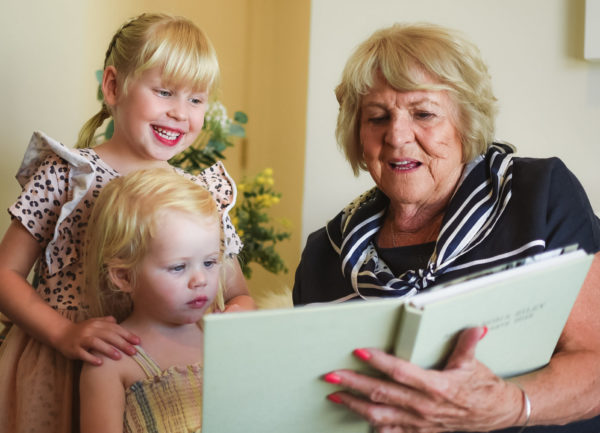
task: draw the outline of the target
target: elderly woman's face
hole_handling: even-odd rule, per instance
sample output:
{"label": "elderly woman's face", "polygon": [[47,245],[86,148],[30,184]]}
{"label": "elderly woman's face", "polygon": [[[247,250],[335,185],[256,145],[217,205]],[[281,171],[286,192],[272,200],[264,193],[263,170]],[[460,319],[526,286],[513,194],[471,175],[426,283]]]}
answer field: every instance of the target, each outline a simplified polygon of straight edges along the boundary
{"label": "elderly woman's face", "polygon": [[419,207],[444,203],[449,199],[462,173],[462,147],[455,124],[457,109],[445,91],[419,91],[399,92],[392,88],[382,76],[378,75],[374,85],[368,94],[363,97],[361,104],[360,135],[365,161],[369,171],[376,184],[391,199],[391,205],[415,205]]}

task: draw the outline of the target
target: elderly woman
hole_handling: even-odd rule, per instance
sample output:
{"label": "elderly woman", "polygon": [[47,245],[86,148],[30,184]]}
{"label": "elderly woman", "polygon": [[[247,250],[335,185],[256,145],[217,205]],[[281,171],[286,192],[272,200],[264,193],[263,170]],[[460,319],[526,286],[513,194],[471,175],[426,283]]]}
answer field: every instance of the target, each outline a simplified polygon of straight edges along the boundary
{"label": "elderly woman", "polygon": [[[588,252],[600,251],[600,225],[579,182],[558,158],[540,159],[514,157],[511,145],[493,142],[496,108],[489,75],[477,48],[453,31],[431,25],[398,25],[378,31],[357,48],[347,64],[336,93],[340,106],[336,135],[356,175],[361,168],[369,172],[377,186],[356,199],[322,229],[310,235],[297,271],[293,297],[295,304],[343,301],[347,299],[409,296],[440,283],[493,265],[576,243]],[[327,397],[363,416],[381,432],[491,431],[495,430],[549,432],[600,432],[600,409],[600,254],[596,256],[549,365],[535,372],[508,380],[500,379],[474,357],[475,347],[487,329],[480,327],[463,331],[444,370],[425,370],[376,349],[357,348],[354,355],[385,374],[385,380],[346,370],[332,371],[323,378],[344,388]]]}

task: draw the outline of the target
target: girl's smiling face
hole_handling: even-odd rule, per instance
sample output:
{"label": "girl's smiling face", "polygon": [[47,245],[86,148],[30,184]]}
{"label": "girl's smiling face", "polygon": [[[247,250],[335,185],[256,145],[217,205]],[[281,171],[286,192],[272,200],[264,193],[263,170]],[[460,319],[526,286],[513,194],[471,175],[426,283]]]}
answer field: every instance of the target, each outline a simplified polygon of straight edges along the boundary
{"label": "girl's smiling face", "polygon": [[[118,142],[122,150],[138,161],[166,161],[184,150],[192,144],[202,129],[209,96],[206,92],[199,92],[184,86],[164,82],[160,68],[156,67],[145,71],[130,81],[125,92],[114,82],[116,87],[113,95],[105,95],[105,99],[111,107],[115,125],[112,141]],[[105,74],[112,73],[116,76],[115,67],[107,67]]]}
{"label": "girl's smiling face", "polygon": [[[391,87],[379,72],[370,91],[362,98],[360,120],[360,135],[365,163],[374,181],[390,200],[392,208],[398,205],[414,205],[420,207],[432,205],[437,206],[448,201],[460,178],[463,168],[462,155],[462,146],[456,124],[458,110],[445,91],[416,91],[400,92]],[[424,82],[435,84],[435,82],[425,77]]]}

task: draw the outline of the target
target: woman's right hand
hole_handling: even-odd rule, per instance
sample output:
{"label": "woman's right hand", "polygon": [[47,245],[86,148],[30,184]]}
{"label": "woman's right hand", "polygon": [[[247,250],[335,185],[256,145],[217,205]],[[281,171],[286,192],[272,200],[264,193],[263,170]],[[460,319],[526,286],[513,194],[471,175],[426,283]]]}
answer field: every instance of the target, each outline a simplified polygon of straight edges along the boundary
{"label": "woman's right hand", "polygon": [[103,363],[99,354],[118,361],[124,353],[131,355],[136,353],[135,345],[140,344],[139,337],[117,324],[115,317],[108,317],[95,318],[75,323],[69,321],[65,323],[53,342],[54,347],[66,357],[72,359],[79,359],[97,366]]}
{"label": "woman's right hand", "polygon": [[380,432],[409,432],[436,433],[454,431],[488,431],[519,424],[525,422],[521,392],[518,387],[499,378],[475,358],[475,347],[485,332],[482,327],[463,330],[444,370],[426,370],[377,349],[360,349],[354,354],[377,370],[384,373],[386,377],[372,377],[349,370],[337,370],[324,376],[325,381],[342,386],[345,390],[335,392],[327,397],[334,403],[343,404],[364,418]]}

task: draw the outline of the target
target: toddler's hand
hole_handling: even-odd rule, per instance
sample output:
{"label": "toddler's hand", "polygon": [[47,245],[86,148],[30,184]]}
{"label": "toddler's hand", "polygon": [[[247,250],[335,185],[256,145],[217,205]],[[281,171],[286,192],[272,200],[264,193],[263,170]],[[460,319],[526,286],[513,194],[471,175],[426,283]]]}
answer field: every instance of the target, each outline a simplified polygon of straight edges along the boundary
{"label": "toddler's hand", "polygon": [[245,309],[241,306],[237,304],[227,304],[229,305],[225,305],[225,309],[221,312],[227,313],[234,312],[245,311]]}
{"label": "toddler's hand", "polygon": [[55,348],[68,358],[73,359],[80,359],[86,362],[99,366],[102,362],[101,358],[93,354],[94,352],[108,357],[112,359],[117,360],[121,358],[121,352],[131,355],[136,354],[136,349],[132,346],[141,343],[138,337],[116,323],[116,320],[112,317],[104,317],[100,318],[95,318],[76,323],[71,322],[60,334],[55,344]]}
{"label": "toddler's hand", "polygon": [[228,300],[225,305],[224,313],[236,312],[256,310],[256,305],[252,297],[248,295],[238,295]]}

